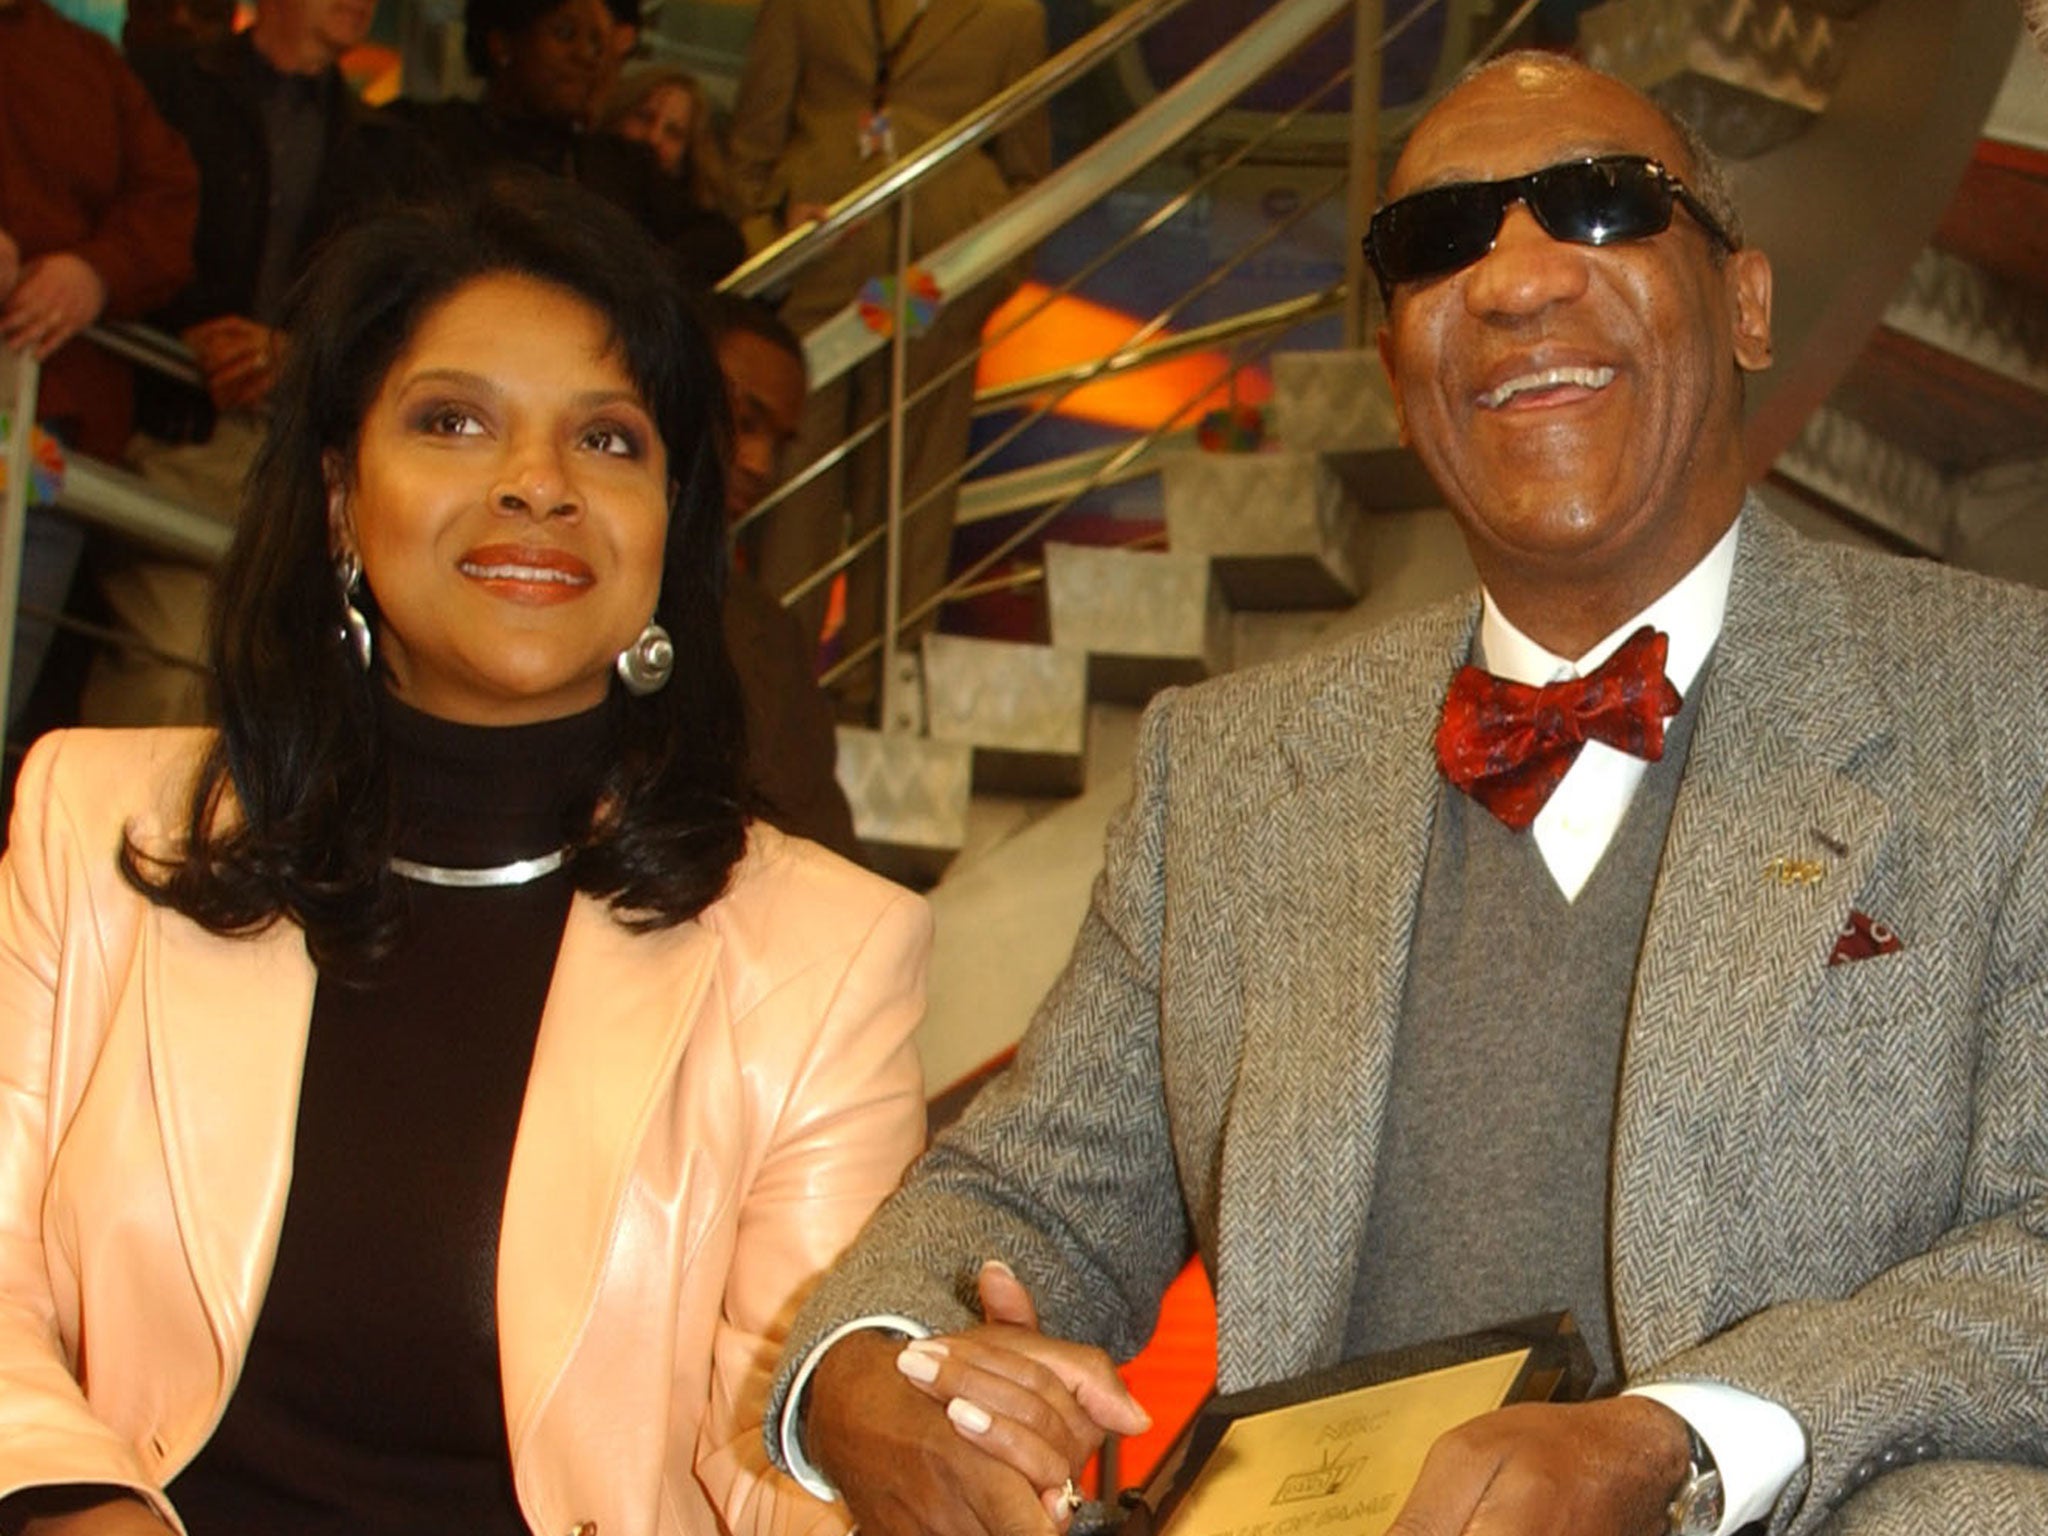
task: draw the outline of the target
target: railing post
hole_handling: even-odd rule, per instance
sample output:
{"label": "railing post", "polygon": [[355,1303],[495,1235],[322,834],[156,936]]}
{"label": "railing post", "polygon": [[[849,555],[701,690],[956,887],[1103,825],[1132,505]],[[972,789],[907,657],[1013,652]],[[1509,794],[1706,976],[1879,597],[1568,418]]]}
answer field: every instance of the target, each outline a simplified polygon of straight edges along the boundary
{"label": "railing post", "polygon": [[33,470],[31,443],[37,403],[38,365],[30,353],[0,347],[0,374],[4,374],[7,386],[0,402],[8,410],[9,428],[6,444],[6,490],[0,501],[0,727],[7,721],[27,507]]}
{"label": "railing post", "polygon": [[1345,262],[1346,296],[1343,345],[1357,349],[1366,345],[1369,310],[1367,272],[1362,242],[1378,195],[1379,165],[1379,129],[1382,79],[1379,41],[1384,31],[1384,0],[1358,0],[1354,14],[1354,66],[1352,76]]}
{"label": "railing post", "polygon": [[884,612],[882,616],[879,701],[882,730],[894,733],[915,724],[917,712],[904,713],[898,669],[898,627],[901,609],[901,573],[905,435],[904,407],[907,390],[910,296],[912,196],[906,195],[897,202],[894,307],[891,341],[887,460]]}

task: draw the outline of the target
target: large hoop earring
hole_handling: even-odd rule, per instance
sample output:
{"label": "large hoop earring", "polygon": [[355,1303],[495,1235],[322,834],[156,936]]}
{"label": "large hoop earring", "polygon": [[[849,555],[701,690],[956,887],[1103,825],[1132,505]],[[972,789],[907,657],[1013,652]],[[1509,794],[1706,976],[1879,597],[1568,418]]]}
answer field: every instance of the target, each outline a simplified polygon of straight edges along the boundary
{"label": "large hoop earring", "polygon": [[359,554],[354,549],[345,549],[335,557],[335,573],[340,591],[344,619],[337,635],[349,649],[361,670],[367,673],[372,665],[373,637],[367,618],[354,601],[355,594],[362,588],[363,568]]}
{"label": "large hoop earring", "polygon": [[616,657],[615,670],[624,687],[635,697],[645,697],[660,691],[668,682],[674,670],[674,649],[670,635],[658,622],[650,620],[633,642]]}

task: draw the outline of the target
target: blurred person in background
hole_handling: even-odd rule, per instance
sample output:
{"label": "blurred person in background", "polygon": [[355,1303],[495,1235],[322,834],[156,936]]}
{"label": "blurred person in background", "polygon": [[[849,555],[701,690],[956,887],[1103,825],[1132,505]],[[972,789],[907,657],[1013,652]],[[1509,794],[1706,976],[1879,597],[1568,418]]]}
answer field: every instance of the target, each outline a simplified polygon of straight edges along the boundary
{"label": "blurred person in background", "polygon": [[672,196],[651,151],[646,146],[585,129],[604,85],[614,21],[603,0],[467,0],[464,27],[464,58],[486,86],[481,101],[396,102],[386,111],[410,131],[411,178],[407,191],[442,198],[478,184],[494,169],[518,164],[575,182],[622,209],[669,251],[678,272],[690,287],[710,286],[742,255],[739,240],[726,221],[703,218],[684,200]]}
{"label": "blurred person in background", "polygon": [[[724,632],[745,704],[750,778],[768,819],[786,831],[811,838],[853,859],[860,858],[850,805],[836,778],[836,734],[831,703],[815,681],[813,646],[794,617],[752,573],[748,538],[740,536],[723,609]],[[780,482],[787,453],[801,426],[806,396],[806,367],[801,343],[766,305],[751,299],[713,292],[699,304],[724,380],[734,429],[726,467],[725,504],[729,523],[737,527]]]}
{"label": "blurred person in background", "polygon": [[[1045,16],[1038,0],[876,0],[870,5],[761,0],[740,83],[732,135],[733,171],[751,249],[802,223],[1034,69],[1045,58]],[[879,436],[782,504],[760,530],[761,577],[773,591],[787,591],[886,517],[886,452]],[[913,255],[921,256],[985,219],[1050,169],[1050,128],[1043,111],[1026,116],[931,178],[913,198]],[[796,274],[781,317],[804,336],[893,269],[894,217],[880,217],[854,229]],[[964,367],[911,413],[906,426],[906,507],[958,471],[967,454],[974,387],[973,368]],[[910,387],[914,390],[973,352],[985,321],[1024,273],[1024,259],[967,293],[947,294],[930,327],[910,348]],[[794,463],[813,461],[887,408],[889,359],[886,351],[814,390]],[[949,559],[955,495],[937,493],[905,527],[902,602],[907,613],[942,587]],[[848,569],[845,645],[849,649],[880,633],[885,575],[879,551]],[[839,689],[844,717],[864,722],[872,708],[879,668],[855,670]],[[828,593],[823,586],[795,606],[807,634],[820,635]],[[909,632],[912,641],[931,625],[929,616]]]}
{"label": "blurred person in background", "polygon": [[[171,298],[189,279],[200,190],[191,157],[109,41],[59,15],[43,0],[0,0],[0,348],[33,354],[42,364],[37,417],[67,445],[102,460],[118,460],[130,432],[133,394],[132,367],[77,333],[102,318],[133,319]],[[25,528],[23,598],[52,611],[63,605],[84,540],[81,528],[39,508]],[[51,635],[47,625],[31,621],[18,634],[8,698],[17,709],[38,672]]]}
{"label": "blurred person in background", "polygon": [[706,279],[729,270],[744,257],[744,241],[732,216],[735,210],[727,158],[709,103],[697,78],[677,65],[651,64],[632,68],[610,89],[598,112],[598,129],[647,148],[660,168],[663,194],[681,206],[674,216],[689,232],[689,248],[702,253],[691,260]]}
{"label": "blurred person in background", "polygon": [[[287,293],[318,243],[382,193],[390,136],[356,97],[337,65],[344,54],[364,41],[372,22],[376,0],[258,0],[250,28],[205,44],[136,49],[133,65],[165,118],[184,139],[199,168],[200,204],[192,281],[151,319],[190,346],[203,379],[203,389],[147,374],[139,383],[138,435],[128,447],[129,460],[159,493],[229,524],[235,517],[286,346],[281,321]],[[117,545],[96,552],[94,574],[116,624],[148,648],[103,649],[95,658],[80,706],[86,723],[113,726],[196,724],[211,710],[205,674],[198,669],[212,569]]]}

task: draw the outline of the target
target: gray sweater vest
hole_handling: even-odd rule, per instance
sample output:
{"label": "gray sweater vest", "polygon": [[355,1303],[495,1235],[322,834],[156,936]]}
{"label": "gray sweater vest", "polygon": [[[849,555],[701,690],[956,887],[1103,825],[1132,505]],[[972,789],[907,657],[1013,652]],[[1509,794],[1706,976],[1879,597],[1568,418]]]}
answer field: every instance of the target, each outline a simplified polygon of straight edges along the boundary
{"label": "gray sweater vest", "polygon": [[1590,1346],[1602,1386],[1614,1384],[1615,1356],[1607,1282],[1609,1155],[1624,1029],[1652,891],[1704,679],[1669,726],[1664,757],[1647,771],[1613,840],[1574,904],[1564,900],[1529,834],[1511,832],[1475,802],[1447,786],[1441,791],[1427,859],[1348,1340],[1354,1355],[1475,1329],[1534,1313],[1569,1307]]}

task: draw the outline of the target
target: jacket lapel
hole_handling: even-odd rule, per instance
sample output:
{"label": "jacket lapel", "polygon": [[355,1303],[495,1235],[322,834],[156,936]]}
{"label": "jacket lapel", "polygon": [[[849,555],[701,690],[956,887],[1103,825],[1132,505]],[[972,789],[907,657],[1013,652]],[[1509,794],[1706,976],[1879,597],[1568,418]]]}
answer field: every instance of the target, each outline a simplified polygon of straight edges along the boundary
{"label": "jacket lapel", "polygon": [[1467,599],[1429,611],[1382,642],[1352,649],[1339,675],[1296,715],[1281,735],[1286,780],[1269,802],[1252,810],[1246,889],[1261,902],[1248,915],[1243,1064],[1224,1145],[1218,1230],[1219,1382],[1228,1390],[1332,1362],[1342,1355],[1438,785],[1432,740],[1449,676],[1466,657],[1477,608]]}
{"label": "jacket lapel", "polygon": [[[1769,1131],[1757,1123],[1785,1055],[1803,1047],[1798,1023],[1823,979],[1832,946],[1890,831],[1890,809],[1854,772],[1883,748],[1889,730],[1850,636],[1846,603],[1822,561],[1782,524],[1753,510],[1745,515],[1724,629],[1706,677],[1699,720],[1674,810],[1643,942],[1617,1108],[1611,1248],[1616,1320],[1626,1369],[1640,1372],[1721,1324],[1712,1312],[1742,1224],[1730,1214],[1749,1208],[1756,1158],[1746,1155]],[[1788,878],[1782,861],[1810,867]]]}
{"label": "jacket lapel", "polygon": [[232,1376],[238,1375],[270,1275],[291,1176],[299,1088],[316,976],[298,927],[281,921],[254,937],[221,938],[160,907],[145,918],[142,939],[143,1004],[154,1100],[180,1238],[217,1353],[206,1362],[214,1387],[205,1421],[172,1427],[172,1438],[199,1444],[224,1406]]}
{"label": "jacket lapel", "polygon": [[[718,941],[699,922],[636,935],[612,919],[604,903],[579,894],[572,903],[542,1019],[509,1174],[498,1260],[498,1314],[507,1421],[515,1464],[570,1359],[597,1293],[634,1165],[654,1116],[673,1091],[679,1058],[711,982]],[[586,1497],[613,1497],[617,1490],[590,1490]]]}
{"label": "jacket lapel", "polygon": [[[914,69],[927,57],[944,47],[948,38],[972,20],[981,7],[982,0],[930,0],[928,7],[895,63],[894,73],[899,79]],[[889,32],[892,40],[900,35],[900,25]],[[885,3],[884,12],[887,16],[892,8]]]}

